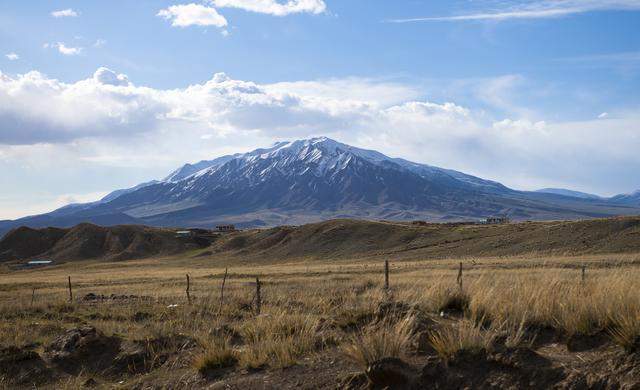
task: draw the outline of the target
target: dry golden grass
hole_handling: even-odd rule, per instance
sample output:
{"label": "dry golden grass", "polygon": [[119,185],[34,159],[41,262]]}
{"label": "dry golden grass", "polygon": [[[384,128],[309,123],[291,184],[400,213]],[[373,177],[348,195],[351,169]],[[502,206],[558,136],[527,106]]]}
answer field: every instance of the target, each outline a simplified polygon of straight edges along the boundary
{"label": "dry golden grass", "polygon": [[195,357],[194,361],[194,365],[199,372],[205,374],[209,371],[224,368],[232,367],[238,362],[237,351],[235,351],[231,345],[228,337],[222,337],[209,340],[204,347],[204,351]]}
{"label": "dry golden grass", "polygon": [[402,358],[407,356],[411,351],[412,338],[414,334],[415,320],[415,316],[409,315],[396,322],[391,319],[387,319],[371,325],[362,330],[355,335],[351,337],[350,343],[346,345],[343,349],[346,356],[358,363],[364,370],[370,364],[375,361],[387,357],[391,357]]}
{"label": "dry golden grass", "polygon": [[477,325],[465,320],[463,320],[454,324],[448,325],[433,332],[429,337],[431,344],[437,353],[443,360],[447,361],[454,357],[460,351],[478,351],[482,349],[489,350],[496,333],[491,331],[482,329],[480,325]]}
{"label": "dry golden grass", "polygon": [[[461,349],[488,348],[496,334],[506,334],[508,345],[514,346],[527,341],[525,330],[551,327],[567,335],[609,331],[613,341],[628,349],[634,348],[640,336],[640,289],[636,288],[640,275],[637,254],[572,258],[485,258],[464,261],[463,290],[455,283],[459,259],[391,262],[391,291],[388,296],[381,288],[383,263],[360,260],[335,262],[325,261],[270,265],[241,265],[230,267],[222,307],[220,303],[220,286],[226,263],[189,259],[161,259],[115,263],[78,263],[49,268],[0,274],[0,345],[47,344],[65,330],[83,323],[92,325],[109,335],[118,335],[129,340],[145,340],[169,335],[184,334],[199,340],[201,346],[190,369],[197,371],[234,364],[242,368],[277,368],[290,366],[326,349],[338,347],[363,367],[381,357],[402,357],[410,353],[414,341],[415,319],[412,315],[386,319],[377,317],[380,305],[389,299],[412,308],[412,313],[439,319],[441,311],[452,309],[461,311],[462,321],[442,324],[431,332],[431,343],[441,357],[448,359]],[[79,299],[89,292],[97,294],[137,295],[132,299],[86,302]],[[262,314],[256,317],[253,306],[256,274],[262,281]],[[190,273],[192,304],[187,303],[185,292],[185,273]],[[67,274],[72,278],[74,301],[68,303]],[[586,281],[582,282],[580,266],[587,263]],[[78,382],[68,378],[61,386],[72,386]]]}

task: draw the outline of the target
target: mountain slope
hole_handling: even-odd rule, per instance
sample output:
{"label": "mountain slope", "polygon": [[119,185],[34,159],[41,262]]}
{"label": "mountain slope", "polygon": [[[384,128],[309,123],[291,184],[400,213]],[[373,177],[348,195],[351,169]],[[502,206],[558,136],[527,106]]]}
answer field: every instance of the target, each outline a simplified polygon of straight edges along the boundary
{"label": "mountain slope", "polygon": [[475,219],[493,215],[507,215],[514,219],[576,219],[640,213],[640,203],[534,192],[515,191],[500,184],[455,171],[388,157],[378,152],[353,147],[324,137],[277,143],[270,148],[258,149],[248,153],[230,155],[181,167],[162,180],[150,182],[125,190],[115,191],[100,201],[89,204],[69,206],[44,215],[1,224],[0,230],[24,224],[32,226],[69,226],[75,223],[93,221],[98,217],[113,224],[134,223],[161,226],[193,226],[208,227],[228,221],[243,226],[262,226],[284,224],[296,224],[343,217],[398,220],[421,219],[443,221]]}
{"label": "mountain slope", "polygon": [[640,206],[640,190],[638,190],[634,192],[629,194],[623,194],[615,196],[611,199],[612,201],[623,204],[634,206]]}
{"label": "mountain slope", "polygon": [[541,193],[546,193],[560,195],[572,197],[586,199],[601,199],[600,196],[583,192],[559,188],[546,188],[535,191]]}

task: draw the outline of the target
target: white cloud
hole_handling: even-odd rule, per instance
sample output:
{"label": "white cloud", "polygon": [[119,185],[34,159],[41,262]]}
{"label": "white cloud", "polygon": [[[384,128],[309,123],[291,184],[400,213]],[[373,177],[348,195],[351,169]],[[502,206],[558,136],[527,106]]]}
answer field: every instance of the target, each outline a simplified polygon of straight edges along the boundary
{"label": "white cloud", "polygon": [[100,192],[80,193],[71,193],[55,194],[47,193],[39,194],[31,198],[28,204],[17,201],[6,200],[0,199],[0,219],[15,219],[31,215],[36,215],[49,212],[72,203],[83,203],[96,201],[107,195],[110,191],[98,191]]}
{"label": "white cloud", "polygon": [[70,8],[69,9],[59,10],[51,12],[51,16],[55,18],[71,17],[75,17],[79,16],[79,13]]}
{"label": "white cloud", "polygon": [[11,61],[14,61],[19,59],[20,58],[19,55],[14,52],[12,52],[5,55],[5,57]]}
{"label": "white cloud", "polygon": [[78,47],[73,47],[67,46],[63,43],[62,42],[59,42],[55,43],[45,43],[42,48],[54,48],[58,50],[58,52],[64,55],[71,56],[77,55],[81,54],[82,50],[82,48]]}
{"label": "white cloud", "polygon": [[606,118],[610,115],[606,112],[601,112],[603,113],[599,114],[597,118],[602,119]]}
{"label": "white cloud", "polygon": [[640,10],[640,0],[536,0],[534,1],[516,1],[506,2],[507,6],[503,9],[497,10],[489,10],[450,16],[424,17],[396,19],[389,20],[389,22],[398,23],[429,21],[500,21],[514,19],[529,19],[552,18],[597,11],[610,10]]}
{"label": "white cloud", "polygon": [[121,86],[127,86],[130,84],[127,76],[123,74],[119,74],[105,67],[101,67],[94,73],[93,78],[97,83],[106,85]]}
{"label": "white cloud", "polygon": [[224,16],[220,15],[215,8],[206,6],[199,4],[191,3],[189,4],[173,5],[159,11],[156,15],[170,21],[173,27],[202,26],[226,27],[228,23]]}
{"label": "white cloud", "polygon": [[104,47],[102,46],[106,45],[107,41],[103,39],[98,39],[94,42],[93,47],[97,48]]}
{"label": "white cloud", "polygon": [[134,173],[148,166],[158,171],[146,179],[159,177],[179,164],[266,145],[276,140],[301,138],[316,135],[327,135],[346,142],[417,161],[460,170],[499,181],[518,188],[532,188],[560,184],[585,190],[607,193],[609,188],[640,187],[637,176],[640,165],[640,117],[635,110],[617,112],[605,121],[598,119],[576,122],[556,122],[522,114],[492,118],[485,113],[453,102],[439,103],[423,100],[415,87],[378,80],[354,78],[263,84],[233,79],[220,72],[205,82],[178,89],[158,89],[135,85],[126,76],[105,68],[99,68],[92,77],[72,83],[65,83],[36,72],[11,77],[0,73],[0,169],[9,172],[2,164],[39,161],[45,171],[65,161],[68,166],[81,162],[90,166],[126,167]]}
{"label": "white cloud", "polygon": [[242,9],[248,11],[273,15],[278,16],[284,16],[296,13],[307,13],[318,14],[326,11],[326,5],[323,0],[288,0],[284,3],[273,0],[211,0],[211,3],[220,8],[226,7]]}

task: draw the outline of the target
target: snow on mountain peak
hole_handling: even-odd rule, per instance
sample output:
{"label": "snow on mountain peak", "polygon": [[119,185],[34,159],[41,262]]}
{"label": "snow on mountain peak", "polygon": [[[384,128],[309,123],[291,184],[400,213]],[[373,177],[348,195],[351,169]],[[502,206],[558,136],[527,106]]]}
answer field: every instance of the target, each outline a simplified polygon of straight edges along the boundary
{"label": "snow on mountain peak", "polygon": [[327,137],[323,136],[300,140],[275,142],[272,146],[230,156],[225,156],[209,161],[202,161],[196,164],[187,164],[180,168],[163,180],[164,182],[175,183],[186,181],[192,182],[204,176],[212,176],[226,169],[232,171],[250,181],[268,181],[272,174],[283,176],[296,176],[310,174],[318,177],[325,176],[329,178],[345,169],[356,161],[365,161],[376,166],[383,166],[387,168],[406,169],[417,175],[424,177],[446,176],[455,180],[476,186],[489,187],[503,187],[497,183],[481,179],[455,171],[438,168],[423,164],[414,163],[398,158],[391,158],[377,151],[358,148],[337,141]]}

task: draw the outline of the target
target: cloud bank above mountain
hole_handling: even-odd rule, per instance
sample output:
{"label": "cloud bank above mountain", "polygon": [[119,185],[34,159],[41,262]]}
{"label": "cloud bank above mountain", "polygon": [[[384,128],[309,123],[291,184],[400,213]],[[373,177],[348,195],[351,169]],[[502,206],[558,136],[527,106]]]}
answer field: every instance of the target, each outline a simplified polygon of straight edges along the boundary
{"label": "cloud bank above mountain", "polygon": [[[234,79],[220,72],[204,82],[177,89],[159,89],[137,85],[126,76],[102,66],[91,77],[71,83],[64,82],[35,71],[20,75],[0,74],[0,164],[37,166],[75,162],[135,168],[152,165],[158,168],[158,176],[185,162],[211,158],[230,151],[246,150],[278,140],[303,138],[315,135],[327,135],[355,145],[377,149],[387,154],[471,173],[519,188],[533,188],[573,183],[576,188],[598,192],[623,192],[621,187],[640,169],[640,118],[633,110],[608,113],[608,117],[578,122],[555,122],[536,117],[527,110],[512,109],[513,117],[496,117],[485,110],[449,102],[435,102],[424,99],[424,92],[415,86],[383,80],[350,78],[265,84]],[[495,84],[477,84],[488,102],[505,106],[509,100],[497,95],[505,79],[498,79]]]}

